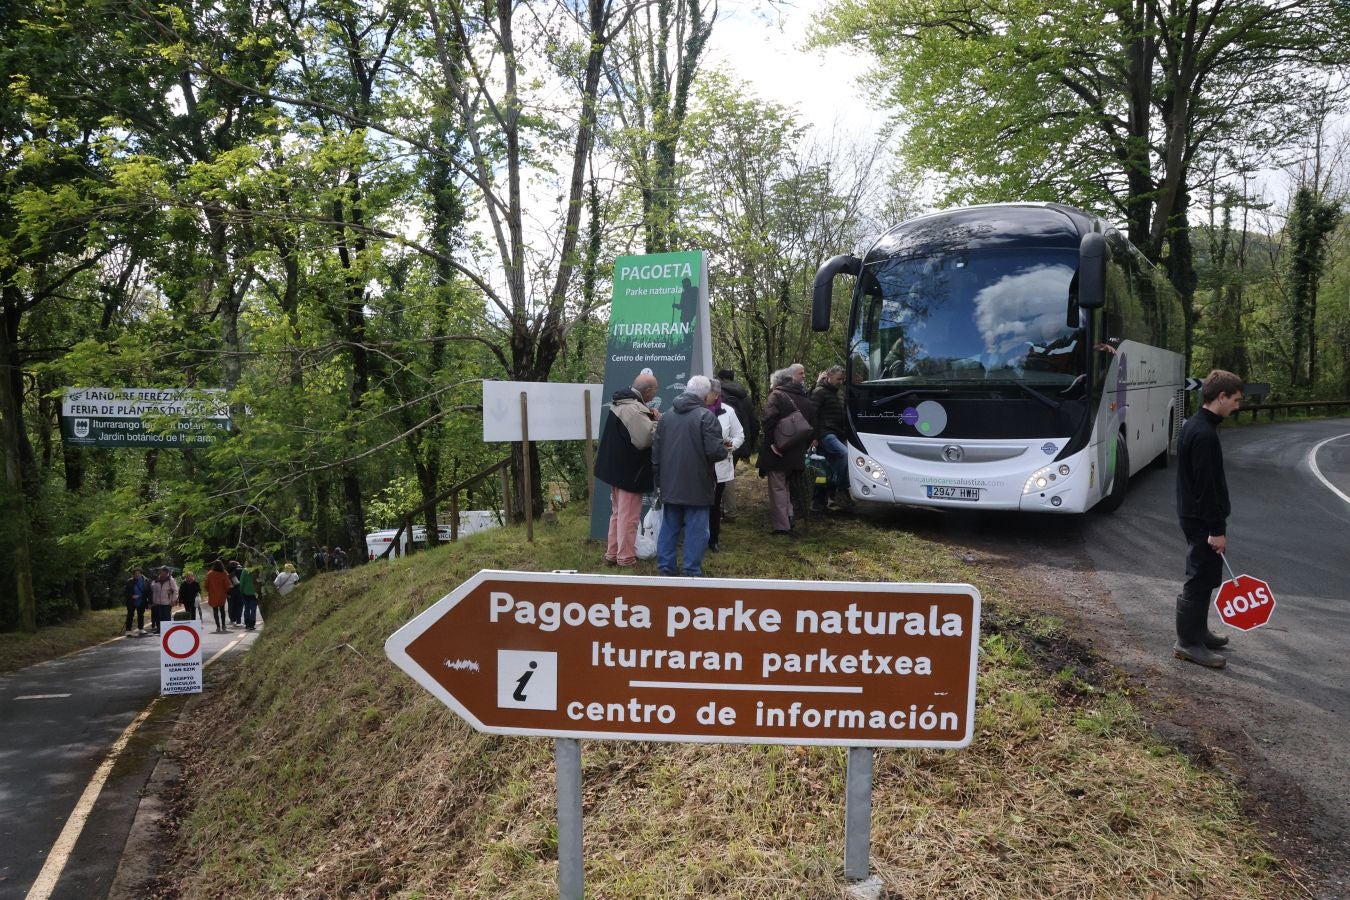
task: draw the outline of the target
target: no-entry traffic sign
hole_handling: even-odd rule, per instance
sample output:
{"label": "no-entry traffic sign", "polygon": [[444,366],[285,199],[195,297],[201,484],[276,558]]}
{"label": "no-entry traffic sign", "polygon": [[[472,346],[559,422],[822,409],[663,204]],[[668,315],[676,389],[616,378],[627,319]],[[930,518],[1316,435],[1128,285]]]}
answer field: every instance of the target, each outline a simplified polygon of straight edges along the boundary
{"label": "no-entry traffic sign", "polygon": [[970,585],[861,583],[638,577],[514,572],[483,570],[388,638],[385,648],[391,660],[479,730],[503,734],[680,741],[962,748],[972,739],[981,595]]}
{"label": "no-entry traffic sign", "polygon": [[1275,609],[1275,599],[1268,583],[1245,574],[1224,582],[1221,586],[1213,603],[1222,621],[1235,628],[1246,631],[1266,625]]}
{"label": "no-entry traffic sign", "polygon": [[168,695],[203,692],[203,672],[201,627],[198,621],[162,622],[161,645],[161,695]]}

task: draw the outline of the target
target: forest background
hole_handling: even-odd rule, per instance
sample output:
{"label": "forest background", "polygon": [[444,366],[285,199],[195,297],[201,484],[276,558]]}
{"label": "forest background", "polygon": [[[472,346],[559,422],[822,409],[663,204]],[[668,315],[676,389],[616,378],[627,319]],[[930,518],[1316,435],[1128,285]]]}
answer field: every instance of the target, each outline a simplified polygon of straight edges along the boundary
{"label": "forest background", "polygon": [[[809,48],[852,48],[870,64],[857,91],[889,116],[887,128],[862,136],[806,127],[798,109],[765,99],[707,58],[722,13],[716,0],[598,0],[177,2],[14,2],[0,10],[0,504],[0,630],[23,630],[119,602],[130,564],[198,564],[220,552],[252,563],[309,562],[314,547],[342,545],[364,558],[364,534],[415,513],[426,524],[445,514],[444,489],[508,456],[516,497],[528,465],[539,512],[544,481],[566,481],[583,498],[586,478],[577,444],[487,445],[481,441],[481,379],[602,382],[611,261],[623,254],[700,248],[710,254],[714,355],[763,399],[768,371],[801,360],[811,372],[842,360],[844,302],[828,335],[809,330],[809,287],[817,265],[924,209],[965,202],[1051,199],[1092,210],[1119,224],[1183,293],[1191,373],[1230,367],[1283,399],[1350,398],[1350,234],[1343,214],[1350,194],[1343,116],[1350,8],[1334,0],[1072,0],[1051,10],[1010,0],[839,0],[816,11]],[[62,445],[60,397],[66,386],[226,388],[237,427],[209,449],[96,449]],[[471,489],[460,508],[501,508],[500,482],[486,478]],[[783,39],[772,23],[787,7],[763,4],[765,44]]]}

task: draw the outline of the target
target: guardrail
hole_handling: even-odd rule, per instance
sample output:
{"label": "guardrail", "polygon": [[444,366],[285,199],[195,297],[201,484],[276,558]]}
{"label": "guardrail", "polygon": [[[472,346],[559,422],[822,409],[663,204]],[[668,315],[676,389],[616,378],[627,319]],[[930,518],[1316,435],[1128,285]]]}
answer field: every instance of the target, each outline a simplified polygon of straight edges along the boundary
{"label": "guardrail", "polygon": [[1294,410],[1311,410],[1316,408],[1325,407],[1329,415],[1334,412],[1337,407],[1345,407],[1350,408],[1350,399],[1333,400],[1295,401],[1290,402],[1245,404],[1241,406],[1235,419],[1245,412],[1252,412],[1252,422],[1257,421],[1259,413],[1268,411],[1270,421],[1275,421],[1276,413],[1282,411],[1288,413]]}

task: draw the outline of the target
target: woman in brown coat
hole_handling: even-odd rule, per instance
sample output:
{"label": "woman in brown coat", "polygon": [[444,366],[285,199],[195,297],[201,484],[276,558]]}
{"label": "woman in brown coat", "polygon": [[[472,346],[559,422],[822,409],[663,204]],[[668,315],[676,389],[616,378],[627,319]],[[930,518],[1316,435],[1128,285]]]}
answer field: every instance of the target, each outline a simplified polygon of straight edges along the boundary
{"label": "woman in brown coat", "polygon": [[205,586],[209,605],[214,616],[216,633],[227,633],[225,605],[231,585],[230,577],[225,571],[223,562],[218,559],[211,563],[206,576]]}
{"label": "woman in brown coat", "polygon": [[759,456],[759,469],[768,477],[771,520],[773,534],[790,535],[794,519],[794,508],[789,488],[789,479],[793,474],[804,471],[806,454],[811,444],[811,439],[800,440],[792,447],[778,447],[776,440],[776,432],[780,421],[791,416],[794,411],[800,412],[814,430],[816,423],[816,410],[803,386],[805,370],[799,363],[772,374],[771,379],[772,389],[768,397],[762,424],[763,446]]}

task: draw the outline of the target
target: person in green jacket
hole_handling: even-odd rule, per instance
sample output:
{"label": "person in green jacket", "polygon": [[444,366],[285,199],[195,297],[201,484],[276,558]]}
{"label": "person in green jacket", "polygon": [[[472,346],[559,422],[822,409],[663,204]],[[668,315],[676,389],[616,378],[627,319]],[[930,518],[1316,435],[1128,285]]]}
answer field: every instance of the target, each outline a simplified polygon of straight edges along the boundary
{"label": "person in green jacket", "polygon": [[259,607],[259,601],[254,577],[247,567],[241,566],[237,574],[240,589],[243,599],[243,622],[246,630],[255,630]]}

